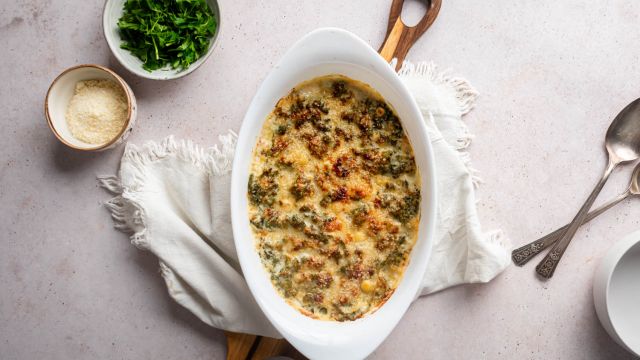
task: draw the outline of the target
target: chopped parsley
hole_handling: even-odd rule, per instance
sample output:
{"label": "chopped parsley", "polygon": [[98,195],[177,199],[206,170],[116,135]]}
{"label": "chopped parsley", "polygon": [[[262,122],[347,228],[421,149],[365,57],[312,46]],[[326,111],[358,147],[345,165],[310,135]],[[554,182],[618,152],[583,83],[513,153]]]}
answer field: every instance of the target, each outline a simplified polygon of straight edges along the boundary
{"label": "chopped parsley", "polygon": [[217,29],[217,21],[206,0],[127,0],[124,5],[122,17],[118,20],[118,25],[123,42],[121,48],[128,50],[143,62],[143,68],[149,72],[169,66],[173,69],[185,70],[193,63],[204,55],[209,48],[210,42]]}

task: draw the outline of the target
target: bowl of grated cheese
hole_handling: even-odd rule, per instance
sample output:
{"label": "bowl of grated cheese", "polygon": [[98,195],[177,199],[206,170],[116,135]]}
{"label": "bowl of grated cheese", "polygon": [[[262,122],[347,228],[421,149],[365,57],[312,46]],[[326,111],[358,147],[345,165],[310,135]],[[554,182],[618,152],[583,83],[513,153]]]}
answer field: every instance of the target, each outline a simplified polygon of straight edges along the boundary
{"label": "bowl of grated cheese", "polygon": [[91,64],[85,64],[72,67],[64,71],[54,80],[50,86],[45,99],[44,110],[48,124],[56,137],[64,144],[76,150],[89,151],[100,151],[113,148],[122,143],[130,133],[135,122],[137,109],[135,96],[128,85],[121,77],[111,70],[99,65]]}

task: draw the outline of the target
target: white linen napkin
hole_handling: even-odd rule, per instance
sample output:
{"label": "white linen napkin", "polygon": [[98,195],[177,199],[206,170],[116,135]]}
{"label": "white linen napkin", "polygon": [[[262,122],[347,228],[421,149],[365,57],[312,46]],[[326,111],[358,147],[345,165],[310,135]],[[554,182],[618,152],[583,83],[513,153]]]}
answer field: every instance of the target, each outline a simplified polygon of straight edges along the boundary
{"label": "white linen napkin", "polygon": [[[205,149],[189,141],[176,141],[171,136],[159,142],[149,142],[140,147],[127,143],[118,176],[99,177],[100,184],[116,196],[105,203],[111,213],[117,229],[130,233],[131,242],[140,249],[152,251],[159,259],[160,268],[170,296],[207,324],[223,330],[275,337],[281,337],[259,309],[243,279],[232,237],[229,201],[230,189],[230,173],[236,135],[231,133],[219,136],[220,145]],[[399,74],[416,99],[425,119],[435,155],[438,198],[436,233],[432,253],[419,295],[426,295],[458,284],[488,282],[510,264],[509,245],[504,241],[500,231],[483,233],[477,216],[474,188],[477,183],[466,149],[473,138],[461,119],[473,106],[478,93],[464,80],[450,76],[448,72],[440,73],[432,63],[411,64],[406,60]]]}

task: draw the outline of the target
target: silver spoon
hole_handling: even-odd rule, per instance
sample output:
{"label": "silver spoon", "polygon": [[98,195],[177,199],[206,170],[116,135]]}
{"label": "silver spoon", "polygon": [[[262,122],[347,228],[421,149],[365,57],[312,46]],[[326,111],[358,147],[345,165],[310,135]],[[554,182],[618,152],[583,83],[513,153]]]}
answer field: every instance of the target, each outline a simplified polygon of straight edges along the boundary
{"label": "silver spoon", "polygon": [[[569,225],[568,224],[534,241],[512,251],[512,260],[517,266],[522,266],[545,249],[557,242],[567,229]],[[629,186],[626,191],[602,205],[595,210],[589,212],[584,222],[585,223],[590,221],[627,198],[640,195],[640,163],[638,163],[634,169]]]}
{"label": "silver spoon", "polygon": [[609,127],[605,140],[605,147],[608,153],[608,164],[602,177],[562,236],[555,244],[551,250],[539,264],[536,268],[536,272],[544,278],[551,278],[555,270],[570,242],[577,230],[583,223],[595,199],[603,187],[611,173],[619,164],[640,158],[640,98],[635,100],[628,105],[618,114]]}

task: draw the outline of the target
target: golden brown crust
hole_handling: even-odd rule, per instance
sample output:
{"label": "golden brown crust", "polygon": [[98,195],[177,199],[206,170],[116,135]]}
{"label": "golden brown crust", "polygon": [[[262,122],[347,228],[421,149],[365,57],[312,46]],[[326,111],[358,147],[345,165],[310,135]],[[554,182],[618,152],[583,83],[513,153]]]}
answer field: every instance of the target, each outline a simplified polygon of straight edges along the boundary
{"label": "golden brown crust", "polygon": [[365,84],[337,75],[313,79],[301,84],[280,100],[265,122],[255,150],[248,187],[251,224],[257,239],[257,251],[277,290],[291,305],[312,318],[339,321],[354,320],[378,309],[391,295],[398,284],[417,236],[420,203],[419,176],[411,146],[394,111],[379,94]]}

